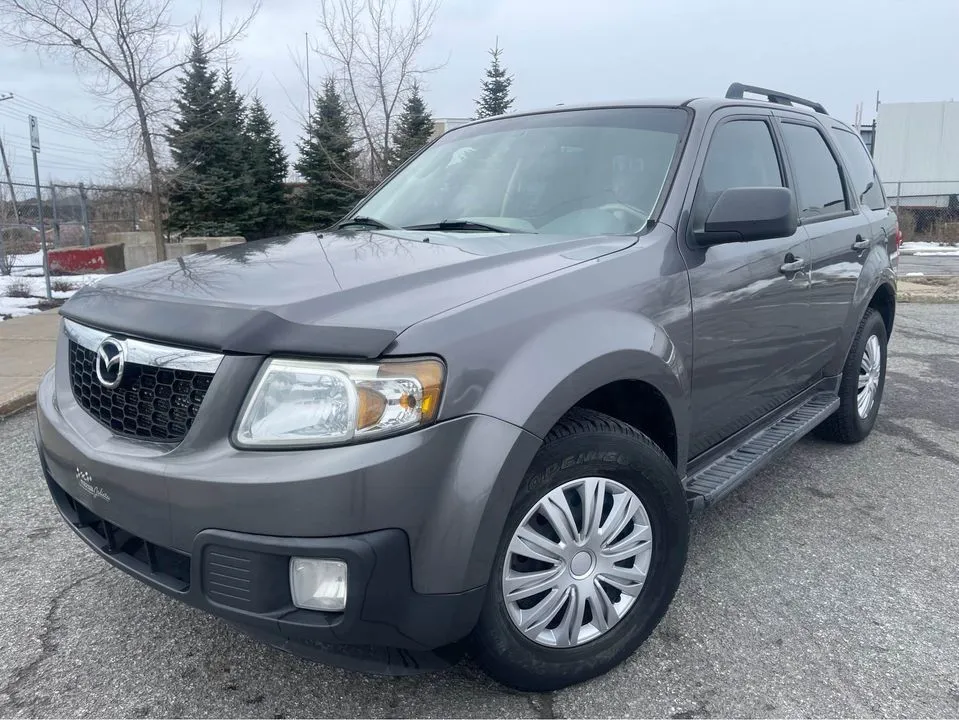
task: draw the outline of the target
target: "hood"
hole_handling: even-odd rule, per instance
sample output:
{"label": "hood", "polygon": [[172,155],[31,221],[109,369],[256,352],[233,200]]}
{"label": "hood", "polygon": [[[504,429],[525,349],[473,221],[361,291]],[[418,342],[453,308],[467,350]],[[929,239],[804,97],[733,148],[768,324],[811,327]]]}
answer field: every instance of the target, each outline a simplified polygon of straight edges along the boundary
{"label": "hood", "polygon": [[175,259],[109,277],[76,293],[60,310],[64,316],[104,330],[199,349],[252,354],[283,353],[363,357],[374,357],[386,350],[398,334],[420,320],[522,282],[628,247],[636,241],[635,236],[579,238],[531,234],[455,233],[362,230],[319,234],[307,233],[257,241]]}

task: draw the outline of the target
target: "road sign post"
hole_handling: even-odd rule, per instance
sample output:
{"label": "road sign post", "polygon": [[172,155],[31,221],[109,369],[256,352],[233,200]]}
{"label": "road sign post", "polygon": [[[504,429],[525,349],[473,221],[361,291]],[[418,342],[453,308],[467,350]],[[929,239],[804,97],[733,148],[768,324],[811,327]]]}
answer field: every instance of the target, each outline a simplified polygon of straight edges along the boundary
{"label": "road sign post", "polygon": [[40,235],[43,267],[44,273],[46,296],[48,300],[52,298],[47,246],[43,214],[43,204],[41,194],[37,156],[40,150],[38,122],[36,116],[30,115],[29,120],[30,135],[38,211],[38,223]]}

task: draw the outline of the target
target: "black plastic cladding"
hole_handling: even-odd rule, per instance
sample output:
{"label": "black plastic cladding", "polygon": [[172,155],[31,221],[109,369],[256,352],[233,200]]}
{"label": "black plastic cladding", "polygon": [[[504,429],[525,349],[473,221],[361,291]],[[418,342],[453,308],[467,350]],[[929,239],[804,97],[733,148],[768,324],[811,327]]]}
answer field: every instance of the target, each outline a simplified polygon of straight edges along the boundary
{"label": "black plastic cladding", "polygon": [[96,353],[81,346],[70,341],[70,375],[71,387],[78,403],[93,417],[118,434],[160,442],[180,442],[191,426],[213,378],[213,374],[182,370],[177,370],[127,363],[121,385],[113,390],[105,387],[97,381],[95,370]]}
{"label": "black plastic cladding", "polygon": [[102,518],[77,501],[58,486],[44,466],[45,476],[54,500],[62,513],[80,535],[125,566],[150,578],[161,585],[175,592],[185,592],[190,589],[191,575],[191,556],[150,543]]}

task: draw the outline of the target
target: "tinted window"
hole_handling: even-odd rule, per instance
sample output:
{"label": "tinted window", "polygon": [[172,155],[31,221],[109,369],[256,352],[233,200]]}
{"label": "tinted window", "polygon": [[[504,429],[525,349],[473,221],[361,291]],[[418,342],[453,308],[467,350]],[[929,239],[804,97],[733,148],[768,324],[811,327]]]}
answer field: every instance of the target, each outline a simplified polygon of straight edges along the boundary
{"label": "tinted window", "polygon": [[841,212],[847,209],[839,167],[822,134],[814,127],[789,123],[782,124],[785,142],[796,180],[798,200],[800,208],[800,217],[809,218]]}
{"label": "tinted window", "polygon": [[879,180],[870,156],[862,142],[855,134],[835,127],[833,134],[850,175],[850,182],[856,194],[862,198],[861,203],[875,210],[884,209],[885,201]]}
{"label": "tinted window", "polygon": [[709,212],[723,191],[737,187],[783,187],[783,181],[777,154],[769,126],[761,120],[735,120],[720,125],[714,133],[709,146],[700,181],[692,219],[693,229],[701,230]]}
{"label": "tinted window", "polygon": [[718,194],[727,189],[737,187],[782,187],[783,183],[776,151],[768,125],[764,121],[729,121],[717,129],[710,144],[702,175],[702,190],[710,194]]}

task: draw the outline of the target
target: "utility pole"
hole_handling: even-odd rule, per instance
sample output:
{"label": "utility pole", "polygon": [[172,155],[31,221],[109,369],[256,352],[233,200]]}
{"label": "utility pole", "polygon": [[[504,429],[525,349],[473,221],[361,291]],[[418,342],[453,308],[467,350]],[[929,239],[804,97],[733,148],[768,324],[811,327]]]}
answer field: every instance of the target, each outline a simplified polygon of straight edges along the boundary
{"label": "utility pole", "polygon": [[17,200],[14,190],[11,174],[4,147],[2,138],[0,138],[0,159],[3,165],[12,200],[16,224],[19,225],[21,221],[19,211]]}
{"label": "utility pole", "polygon": [[309,54],[310,54],[309,37],[309,33],[305,32],[305,49],[306,81],[308,94],[307,103],[307,128],[308,136],[311,131],[311,123],[313,108],[313,98],[311,86]]}
{"label": "utility pole", "polygon": [[41,244],[46,294],[47,300],[52,299],[47,248],[43,214],[43,206],[41,194],[37,156],[40,150],[38,123],[36,116],[30,115],[29,122],[30,136],[38,210],[38,221]]}
{"label": "utility pole", "polygon": [[[7,181],[11,195],[11,200],[13,205],[16,222],[16,224],[20,225],[20,218],[16,195],[15,194],[8,162],[5,153],[2,138],[0,138],[0,161],[2,161]],[[11,99],[15,96],[11,94],[0,96],[0,102]]]}

